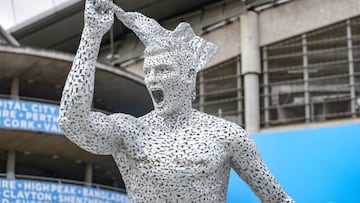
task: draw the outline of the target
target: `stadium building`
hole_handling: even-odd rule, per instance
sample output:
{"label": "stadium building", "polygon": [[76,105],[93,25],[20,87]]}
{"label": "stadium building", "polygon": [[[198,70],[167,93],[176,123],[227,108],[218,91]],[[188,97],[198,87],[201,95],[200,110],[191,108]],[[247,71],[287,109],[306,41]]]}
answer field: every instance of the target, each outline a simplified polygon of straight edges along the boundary
{"label": "stadium building", "polygon": [[[126,1],[114,0],[127,11],[138,11],[156,19],[166,28],[173,30],[180,21],[189,22],[197,34],[219,46],[217,55],[198,76],[195,108],[237,123],[251,133],[266,163],[290,196],[298,202],[358,202],[360,171],[360,75],[360,4],[358,0],[224,0],[220,1],[210,0]],[[36,16],[7,30],[1,30],[0,45],[0,172],[0,199],[19,197],[19,191],[37,191],[30,186],[23,188],[28,183],[38,183],[44,188],[34,200],[51,196],[54,202],[65,195],[71,203],[72,198],[88,198],[101,192],[108,192],[108,201],[125,191],[121,177],[111,157],[93,155],[83,151],[64,137],[58,128],[56,118],[62,89],[80,38],[83,20],[84,1],[70,0]],[[144,85],[142,68],[144,47],[133,33],[116,20],[113,27],[104,38],[97,67],[94,103],[93,108],[107,113],[124,112],[138,117],[151,110],[151,101]],[[249,188],[232,171],[227,202],[259,202]],[[78,194],[67,193],[59,189],[49,193],[45,186],[51,183],[56,188],[63,186],[75,187]]]}

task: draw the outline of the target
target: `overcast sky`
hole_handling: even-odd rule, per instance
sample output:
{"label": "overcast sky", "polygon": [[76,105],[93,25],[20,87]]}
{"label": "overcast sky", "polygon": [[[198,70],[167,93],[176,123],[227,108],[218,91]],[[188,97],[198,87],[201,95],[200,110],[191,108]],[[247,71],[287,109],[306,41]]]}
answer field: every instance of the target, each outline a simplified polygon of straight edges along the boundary
{"label": "overcast sky", "polygon": [[0,24],[4,29],[8,29],[33,17],[43,12],[51,9],[55,6],[59,5],[67,1],[73,1],[71,0],[0,0]]}

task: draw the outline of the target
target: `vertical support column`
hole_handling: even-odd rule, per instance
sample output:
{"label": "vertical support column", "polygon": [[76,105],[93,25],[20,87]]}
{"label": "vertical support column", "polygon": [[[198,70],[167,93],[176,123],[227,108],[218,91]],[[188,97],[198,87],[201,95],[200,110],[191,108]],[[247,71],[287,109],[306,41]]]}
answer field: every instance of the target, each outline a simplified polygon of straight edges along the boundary
{"label": "vertical support column", "polygon": [[349,72],[349,80],[351,104],[351,111],[352,117],[356,117],[356,99],[355,80],[354,66],[353,53],[352,38],[351,21],[347,19],[346,24],[347,42],[348,54]]}
{"label": "vertical support column", "polygon": [[309,80],[308,61],[308,56],[307,43],[307,39],[306,34],[303,34],[302,37],[302,42],[303,60],[303,66],[304,70],[303,74],[304,86],[304,90],[305,108],[305,118],[306,122],[310,122],[311,117],[310,104],[310,99],[309,84]]}
{"label": "vertical support column", "polygon": [[240,16],[241,28],[241,51],[242,73],[244,77],[244,95],[245,117],[245,127],[247,131],[251,132],[255,132],[259,131],[260,127],[260,107],[259,84],[259,74],[261,73],[260,56],[259,40],[258,21],[258,14],[252,11],[248,11],[248,12]]}
{"label": "vertical support column", "polygon": [[86,185],[90,186],[92,182],[92,177],[93,173],[92,175],[93,171],[92,165],[91,163],[87,163],[85,166],[85,177],[84,177]]}
{"label": "vertical support column", "polygon": [[7,154],[7,161],[6,170],[7,178],[10,179],[15,179],[15,166],[16,158],[16,154],[14,150],[9,150]]}
{"label": "vertical support column", "polygon": [[12,78],[11,85],[11,91],[10,89],[11,96],[13,99],[17,99],[19,95],[19,90],[20,82],[19,78]]}
{"label": "vertical support column", "polygon": [[200,71],[199,74],[199,108],[201,112],[204,112],[204,100],[205,102],[204,95],[205,97],[204,93],[205,89],[204,88],[204,80],[203,71]]}
{"label": "vertical support column", "polygon": [[241,126],[242,125],[244,124],[243,119],[243,103],[242,98],[243,100],[242,91],[242,86],[241,69],[241,64],[240,59],[241,58],[237,59],[236,64],[237,83],[237,100],[238,122]]}
{"label": "vertical support column", "polygon": [[269,94],[269,75],[268,70],[267,51],[267,47],[263,47],[262,51],[263,55],[263,86],[264,90],[263,94],[264,110],[264,119],[265,127],[269,127],[270,117],[269,109],[270,105]]}

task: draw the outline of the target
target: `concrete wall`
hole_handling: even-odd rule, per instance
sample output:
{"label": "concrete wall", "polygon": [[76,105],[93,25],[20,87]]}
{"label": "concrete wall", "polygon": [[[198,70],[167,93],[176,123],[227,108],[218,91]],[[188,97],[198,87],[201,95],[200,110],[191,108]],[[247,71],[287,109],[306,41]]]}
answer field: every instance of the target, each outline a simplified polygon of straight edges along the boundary
{"label": "concrete wall", "polygon": [[209,62],[207,66],[209,67],[222,62],[239,55],[240,53],[240,21],[237,21],[223,28],[222,28],[209,33],[203,36],[205,39],[218,45],[218,49],[217,53],[213,59]]}
{"label": "concrete wall", "polygon": [[260,34],[260,45],[262,46],[306,32],[322,27],[356,16],[360,15],[360,0],[345,0],[341,1],[337,0],[296,0],[282,6],[276,7],[265,11],[260,14],[260,22],[259,26]]}

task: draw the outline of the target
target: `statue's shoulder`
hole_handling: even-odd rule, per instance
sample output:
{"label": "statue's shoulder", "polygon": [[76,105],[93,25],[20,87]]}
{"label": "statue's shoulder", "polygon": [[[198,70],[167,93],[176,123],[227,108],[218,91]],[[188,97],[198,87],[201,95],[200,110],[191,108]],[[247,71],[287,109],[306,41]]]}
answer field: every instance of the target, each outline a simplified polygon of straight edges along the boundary
{"label": "statue's shoulder", "polygon": [[200,125],[204,128],[215,129],[223,134],[226,134],[228,138],[228,136],[237,136],[241,134],[245,133],[245,131],[242,127],[235,123],[216,116],[211,115],[206,113],[195,110],[194,114],[196,118],[196,122],[201,124]]}

